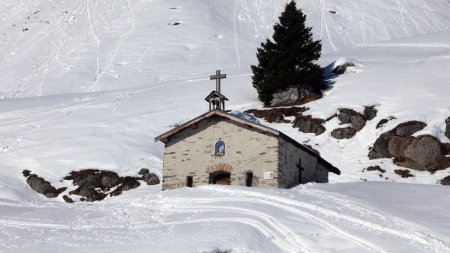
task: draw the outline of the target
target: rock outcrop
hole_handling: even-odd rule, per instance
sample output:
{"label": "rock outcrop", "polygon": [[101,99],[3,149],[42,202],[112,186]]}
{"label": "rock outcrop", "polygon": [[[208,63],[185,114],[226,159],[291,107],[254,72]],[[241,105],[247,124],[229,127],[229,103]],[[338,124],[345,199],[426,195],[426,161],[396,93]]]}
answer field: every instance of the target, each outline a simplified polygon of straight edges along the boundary
{"label": "rock outcrop", "polygon": [[413,176],[415,175],[411,174],[411,171],[409,170],[394,170],[395,174],[396,174],[402,177],[403,178],[415,177]]}
{"label": "rock outcrop", "polygon": [[155,174],[154,173],[150,173],[148,169],[144,168],[139,171],[139,175],[143,176],[140,179],[147,183],[147,185],[156,185],[160,183],[159,177]]}
{"label": "rock outcrop", "polygon": [[308,108],[302,107],[291,107],[287,108],[274,108],[270,109],[262,110],[253,109],[245,111],[245,113],[253,114],[254,116],[258,118],[262,118],[266,121],[270,123],[290,123],[290,121],[285,119],[285,117],[296,117],[302,113],[308,110]]}
{"label": "rock outcrop", "polygon": [[450,185],[450,176],[448,176],[444,178],[439,182],[443,185]]}
{"label": "rock outcrop", "polygon": [[385,126],[385,124],[394,119],[396,119],[395,117],[391,116],[390,117],[383,119],[380,120],[377,124],[376,129],[378,129]]}
{"label": "rock outcrop", "polygon": [[353,137],[356,133],[357,131],[352,127],[348,127],[344,128],[340,128],[336,129],[331,132],[331,136],[335,138],[336,139],[349,139]]}
{"label": "rock outcrop", "polygon": [[314,133],[315,135],[319,135],[325,132],[326,128],[322,125],[325,123],[325,120],[316,118],[314,118],[311,116],[305,116],[299,115],[295,120],[292,127],[300,129],[298,130],[305,133]]}
{"label": "rock outcrop", "polygon": [[426,170],[432,172],[450,167],[450,158],[445,157],[447,150],[447,145],[442,143],[437,139],[430,135],[423,135],[415,137],[412,135],[423,129],[427,126],[425,123],[417,121],[410,121],[398,125],[398,126],[391,130],[380,135],[378,139],[377,139],[368,155],[370,159],[390,158],[394,158],[394,163],[400,166],[418,170]]}
{"label": "rock outcrop", "polygon": [[377,114],[377,111],[374,106],[366,106],[363,114],[357,112],[351,109],[343,108],[339,109],[337,116],[341,124],[350,124],[349,127],[342,128],[338,128],[332,131],[331,135],[337,139],[349,139],[355,136],[356,133],[363,129],[366,124],[366,122],[375,118]]}
{"label": "rock outcrop", "polygon": [[286,106],[290,106],[303,104],[321,98],[322,94],[315,92],[312,86],[306,86],[299,87],[291,86],[289,88],[275,92],[272,97],[270,104],[271,107]]}
{"label": "rock outcrop", "polygon": [[374,165],[376,166],[370,166],[365,170],[370,171],[377,171],[381,173],[385,173],[387,171],[383,169],[378,165]]}
{"label": "rock outcrop", "polygon": [[[86,201],[90,202],[103,200],[108,194],[111,196],[118,196],[124,191],[134,189],[140,186],[140,179],[149,185],[153,185],[161,183],[158,176],[146,169],[141,169],[139,173],[140,177],[131,177],[133,176],[120,177],[117,173],[110,171],[94,169],[84,169],[86,170],[73,171],[63,179],[66,180],[72,180],[73,185],[78,187],[74,190],[70,191],[68,195],[63,195],[63,200],[68,203],[73,203],[74,201],[69,195],[79,195],[81,201]],[[23,174],[27,179],[27,183],[33,190],[50,198],[54,198],[66,190],[67,188],[63,188],[57,189],[48,182],[27,170],[23,170]]]}
{"label": "rock outcrop", "polygon": [[30,186],[30,188],[39,193],[44,195],[49,198],[56,198],[56,197],[67,189],[65,187],[57,189],[50,184],[50,182],[49,182],[35,174],[30,174],[30,171],[26,170],[23,172],[24,176],[27,175],[26,183]]}
{"label": "rock outcrop", "polygon": [[[372,159],[391,158],[395,156],[389,151],[389,144],[392,138],[396,136],[399,137],[406,137],[411,135],[421,130],[426,127],[426,123],[415,121],[410,121],[398,125],[398,126],[391,130],[387,132],[381,134],[374,144],[369,154],[369,158]],[[391,144],[391,150],[395,151],[396,154],[403,153],[403,150],[398,152],[398,143],[404,141],[399,139],[395,139]]]}

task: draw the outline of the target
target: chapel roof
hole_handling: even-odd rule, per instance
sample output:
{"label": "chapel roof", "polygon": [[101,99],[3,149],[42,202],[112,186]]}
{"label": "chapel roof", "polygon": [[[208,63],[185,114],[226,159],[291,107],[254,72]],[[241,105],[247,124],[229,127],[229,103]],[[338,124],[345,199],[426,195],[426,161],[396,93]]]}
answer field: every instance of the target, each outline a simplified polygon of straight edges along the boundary
{"label": "chapel roof", "polygon": [[172,136],[185,129],[190,127],[198,122],[214,116],[224,117],[233,121],[239,123],[251,126],[264,132],[277,136],[281,137],[292,144],[313,156],[317,158],[318,162],[325,166],[329,171],[334,173],[340,175],[340,170],[332,165],[317,154],[309,148],[299,143],[287,135],[277,130],[261,124],[241,118],[223,111],[215,109],[205,113],[193,119],[170,130],[158,136],[153,140],[156,142],[161,141],[163,142]]}
{"label": "chapel roof", "polygon": [[227,101],[230,100],[222,94],[214,90],[215,91],[212,91],[205,99],[206,101],[210,101],[208,100],[213,97],[218,97],[223,99]]}

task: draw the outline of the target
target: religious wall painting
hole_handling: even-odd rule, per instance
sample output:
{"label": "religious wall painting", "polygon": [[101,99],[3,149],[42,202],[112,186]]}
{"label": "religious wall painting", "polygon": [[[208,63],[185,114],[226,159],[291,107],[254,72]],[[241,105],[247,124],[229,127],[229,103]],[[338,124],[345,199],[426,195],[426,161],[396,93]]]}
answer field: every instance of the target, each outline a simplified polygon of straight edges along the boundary
{"label": "religious wall painting", "polygon": [[215,147],[215,156],[221,156],[225,155],[225,145],[224,140],[223,142],[221,138],[218,139],[220,140],[216,142]]}

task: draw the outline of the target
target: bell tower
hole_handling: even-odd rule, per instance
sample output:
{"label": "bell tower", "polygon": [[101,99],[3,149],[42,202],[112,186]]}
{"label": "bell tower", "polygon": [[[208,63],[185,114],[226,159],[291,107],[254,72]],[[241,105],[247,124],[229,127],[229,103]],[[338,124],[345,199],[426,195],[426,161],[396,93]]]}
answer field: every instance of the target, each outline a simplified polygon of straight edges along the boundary
{"label": "bell tower", "polygon": [[209,104],[209,110],[220,110],[225,111],[225,101],[229,101],[228,100],[225,96],[221,94],[221,79],[225,79],[226,78],[226,74],[221,74],[220,70],[216,70],[216,74],[210,76],[210,80],[216,80],[216,90],[211,92],[205,99]]}

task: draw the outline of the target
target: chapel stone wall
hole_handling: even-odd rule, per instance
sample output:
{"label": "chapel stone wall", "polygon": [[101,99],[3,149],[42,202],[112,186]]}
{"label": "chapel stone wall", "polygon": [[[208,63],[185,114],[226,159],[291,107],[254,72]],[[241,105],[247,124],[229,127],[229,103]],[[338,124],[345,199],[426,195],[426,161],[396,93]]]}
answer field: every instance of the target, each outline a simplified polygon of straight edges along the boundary
{"label": "chapel stone wall", "polygon": [[318,161],[317,157],[309,152],[306,151],[297,144],[294,144],[293,141],[284,136],[280,136],[279,141],[279,188],[290,188],[300,183],[302,184],[310,182],[318,182],[320,183],[328,181],[328,171],[325,166],[322,166]]}
{"label": "chapel stone wall", "polygon": [[[194,187],[209,184],[209,173],[213,171],[223,170],[231,173],[231,185],[238,185],[245,186],[246,177],[246,173],[250,171],[253,173],[252,187],[278,187],[278,137],[255,128],[249,125],[243,124],[221,117],[211,117],[201,121],[182,131],[172,136],[168,143],[167,141],[164,155],[163,190],[176,188],[186,186],[186,180],[188,176],[192,176]],[[225,154],[222,156],[215,156],[215,143],[220,140],[225,141]],[[264,172],[274,172],[273,179],[264,179]]]}

